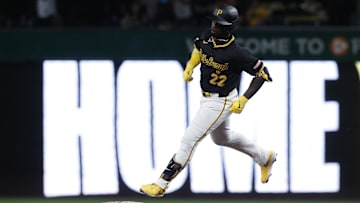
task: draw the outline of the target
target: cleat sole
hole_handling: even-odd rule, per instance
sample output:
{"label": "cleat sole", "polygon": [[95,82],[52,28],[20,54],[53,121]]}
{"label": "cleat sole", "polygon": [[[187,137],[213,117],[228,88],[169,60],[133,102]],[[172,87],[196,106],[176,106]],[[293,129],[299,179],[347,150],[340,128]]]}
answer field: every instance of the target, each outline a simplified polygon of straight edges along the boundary
{"label": "cleat sole", "polygon": [[141,189],[140,188],[140,192],[144,195],[152,198],[163,198],[164,197],[164,193],[163,195],[151,195],[145,192]]}

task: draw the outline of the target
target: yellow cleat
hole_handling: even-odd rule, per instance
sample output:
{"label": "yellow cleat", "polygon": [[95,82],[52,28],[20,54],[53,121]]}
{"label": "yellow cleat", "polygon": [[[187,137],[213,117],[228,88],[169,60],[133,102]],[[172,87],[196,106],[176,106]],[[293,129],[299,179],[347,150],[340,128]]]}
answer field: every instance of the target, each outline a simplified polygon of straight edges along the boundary
{"label": "yellow cleat", "polygon": [[268,159],[266,164],[262,166],[260,166],[261,168],[261,181],[262,183],[266,183],[269,181],[269,177],[272,175],[271,172],[273,163],[276,161],[277,152],[276,154],[274,151],[270,151]]}
{"label": "yellow cleat", "polygon": [[152,197],[159,198],[164,197],[165,189],[162,188],[154,183],[150,184],[144,185],[142,185],[140,189],[140,193],[141,192],[150,197]]}

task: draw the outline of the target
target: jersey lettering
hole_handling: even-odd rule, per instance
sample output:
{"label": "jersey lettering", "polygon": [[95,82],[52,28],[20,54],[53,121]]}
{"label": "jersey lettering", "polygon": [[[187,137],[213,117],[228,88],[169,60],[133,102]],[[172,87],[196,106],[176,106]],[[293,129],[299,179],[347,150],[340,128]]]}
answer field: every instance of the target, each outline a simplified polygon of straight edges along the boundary
{"label": "jersey lettering", "polygon": [[222,64],[213,60],[215,59],[213,57],[209,57],[209,59],[206,54],[203,54],[203,50],[201,48],[200,50],[201,57],[201,62],[206,65],[210,67],[212,67],[217,70],[220,71],[225,71],[229,69],[229,63]]}

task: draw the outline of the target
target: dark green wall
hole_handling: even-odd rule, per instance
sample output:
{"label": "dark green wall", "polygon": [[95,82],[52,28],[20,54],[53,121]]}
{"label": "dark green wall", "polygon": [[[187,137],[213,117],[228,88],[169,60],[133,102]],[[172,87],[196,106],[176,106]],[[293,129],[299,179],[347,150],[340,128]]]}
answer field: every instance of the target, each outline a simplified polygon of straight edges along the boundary
{"label": "dark green wall", "polygon": [[[189,53],[192,47],[192,42],[195,37],[202,30],[179,30],[163,31],[145,30],[129,31],[117,29],[98,29],[58,30],[54,29],[48,30],[31,30],[4,30],[0,31],[0,60],[30,60],[63,58],[116,58],[120,59],[127,58],[166,58],[187,59]],[[271,29],[240,29],[235,34],[241,43],[245,41],[249,42],[248,46],[257,56],[267,59],[324,59],[347,60],[355,60],[360,53],[360,29],[343,29],[339,28],[335,29],[302,29],[298,28],[280,29],[273,28]],[[346,40],[347,46],[347,52],[342,55],[336,55],[330,50],[332,40],[337,37],[341,37]],[[309,53],[308,48],[318,49],[316,42],[320,41],[324,49],[318,53]],[[281,53],[279,43],[284,41],[288,42],[288,53]],[[263,46],[272,46],[276,47],[271,50]]]}

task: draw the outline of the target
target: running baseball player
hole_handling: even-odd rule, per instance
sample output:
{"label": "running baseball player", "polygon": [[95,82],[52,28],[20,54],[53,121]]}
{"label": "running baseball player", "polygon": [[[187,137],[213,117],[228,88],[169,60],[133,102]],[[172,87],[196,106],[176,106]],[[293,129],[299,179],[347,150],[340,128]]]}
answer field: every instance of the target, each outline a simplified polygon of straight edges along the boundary
{"label": "running baseball player", "polygon": [[[192,81],[192,74],[195,67],[201,63],[200,70],[201,74],[200,81],[203,96],[200,102],[200,106],[194,118],[185,131],[180,147],[159,177],[154,183],[142,185],[139,190],[146,195],[152,197],[163,197],[170,183],[189,163],[198,145],[204,137],[210,134],[214,143],[221,146],[229,147],[250,156],[261,168],[261,183],[267,183],[271,174],[272,166],[276,159],[277,153],[272,150],[266,150],[244,136],[234,131],[229,128],[230,121],[229,118],[232,113],[240,114],[243,110],[246,104],[256,93],[261,88],[265,81],[272,81],[268,69],[264,66],[263,62],[235,42],[235,38],[232,32],[236,26],[239,16],[237,9],[234,6],[225,4],[217,7],[209,17],[212,21],[210,29],[194,40],[194,47],[190,59],[183,73],[184,80],[188,82]],[[254,76],[247,90],[239,97],[239,91],[240,75],[242,71]]]}

